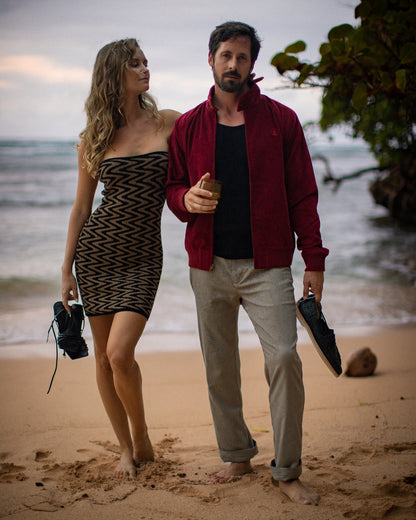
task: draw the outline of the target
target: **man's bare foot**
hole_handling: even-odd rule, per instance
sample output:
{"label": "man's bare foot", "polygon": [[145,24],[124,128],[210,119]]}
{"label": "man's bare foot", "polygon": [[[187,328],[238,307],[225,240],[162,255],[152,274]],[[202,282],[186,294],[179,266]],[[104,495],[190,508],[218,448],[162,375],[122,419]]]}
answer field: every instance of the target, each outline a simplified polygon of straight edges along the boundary
{"label": "man's bare foot", "polygon": [[280,490],[290,498],[294,502],[299,504],[308,505],[318,505],[320,498],[319,494],[312,489],[305,486],[303,484],[298,478],[294,480],[285,481],[279,480],[279,486]]}
{"label": "man's bare foot", "polygon": [[146,433],[144,440],[143,438],[140,442],[135,442],[134,449],[134,461],[136,465],[138,465],[143,462],[154,461],[154,453],[152,445],[150,439]]}
{"label": "man's bare foot", "polygon": [[227,482],[231,480],[235,477],[244,475],[244,474],[252,472],[252,469],[250,461],[246,461],[244,462],[233,462],[225,469],[211,476],[211,481],[215,483],[223,483]]}
{"label": "man's bare foot", "polygon": [[114,472],[114,476],[118,478],[135,478],[137,475],[137,469],[135,465],[134,460],[128,452],[125,452],[121,454],[120,460]]}

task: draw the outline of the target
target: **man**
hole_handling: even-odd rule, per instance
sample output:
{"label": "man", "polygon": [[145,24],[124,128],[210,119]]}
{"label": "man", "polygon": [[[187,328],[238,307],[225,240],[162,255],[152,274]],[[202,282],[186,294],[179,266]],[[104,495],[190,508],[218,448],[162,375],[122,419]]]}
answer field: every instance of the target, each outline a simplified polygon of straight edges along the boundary
{"label": "man", "polygon": [[[177,120],[170,142],[170,164],[166,188],[168,205],[178,218],[187,223],[185,244],[189,257],[191,282],[196,300],[200,340],[205,364],[211,409],[221,458],[230,465],[212,478],[218,483],[251,471],[250,459],[259,451],[243,419],[237,322],[240,303],[248,314],[260,339],[265,358],[265,366],[274,436],[275,457],[271,465],[272,475],[282,491],[297,503],[318,504],[319,495],[301,483],[301,451],[304,398],[301,363],[296,350],[296,308],[290,267],[294,250],[294,232],[306,265],[303,294],[313,291],[319,303],[322,294],[324,263],[328,250],[322,247],[317,210],[317,190],[309,154],[298,118],[292,110],[263,95],[253,80],[253,67],[260,49],[260,41],[254,29],[244,23],[228,22],[217,27],[210,36],[209,64],[212,68],[215,82],[206,101]],[[202,181],[214,177],[222,182],[221,199],[213,200],[211,192],[200,187]]]}

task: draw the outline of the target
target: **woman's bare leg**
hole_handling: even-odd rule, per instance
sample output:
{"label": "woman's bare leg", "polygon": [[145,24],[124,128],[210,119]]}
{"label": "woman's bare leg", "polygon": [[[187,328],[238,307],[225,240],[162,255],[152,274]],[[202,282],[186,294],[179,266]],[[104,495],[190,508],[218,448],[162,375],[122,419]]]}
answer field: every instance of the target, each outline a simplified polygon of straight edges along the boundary
{"label": "woman's bare leg", "polygon": [[[146,319],[141,315],[134,313],[121,313],[114,315],[91,317],[90,322],[94,338],[96,363],[97,384],[105,408],[120,444],[120,462],[115,471],[117,477],[136,476],[136,468],[135,463],[146,460],[153,460],[153,450],[147,434],[147,429],[144,420],[144,411],[141,387],[141,378],[139,368],[134,359],[134,349],[146,323]],[[132,370],[126,372],[121,366],[132,365]],[[129,416],[131,420],[133,439],[129,427]],[[124,397],[125,403],[119,394],[116,385]],[[109,357],[109,350],[113,361],[113,367]]]}
{"label": "woman's bare leg", "polygon": [[118,396],[122,402],[130,423],[133,446],[133,459],[136,464],[147,461],[154,460],[153,448],[149,439],[145,417],[142,389],[142,381],[140,369],[134,357],[135,348],[147,321],[145,317],[137,313],[131,312],[121,312],[115,314],[107,344],[107,354],[113,373],[114,386]]}

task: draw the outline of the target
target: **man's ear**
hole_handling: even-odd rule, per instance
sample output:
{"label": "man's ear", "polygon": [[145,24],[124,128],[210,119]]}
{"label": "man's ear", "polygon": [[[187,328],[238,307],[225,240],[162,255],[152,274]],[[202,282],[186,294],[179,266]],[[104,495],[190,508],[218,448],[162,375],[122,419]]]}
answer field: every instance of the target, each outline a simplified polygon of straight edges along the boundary
{"label": "man's ear", "polygon": [[213,67],[214,61],[214,60],[211,53],[209,51],[208,58],[208,62],[211,68]]}

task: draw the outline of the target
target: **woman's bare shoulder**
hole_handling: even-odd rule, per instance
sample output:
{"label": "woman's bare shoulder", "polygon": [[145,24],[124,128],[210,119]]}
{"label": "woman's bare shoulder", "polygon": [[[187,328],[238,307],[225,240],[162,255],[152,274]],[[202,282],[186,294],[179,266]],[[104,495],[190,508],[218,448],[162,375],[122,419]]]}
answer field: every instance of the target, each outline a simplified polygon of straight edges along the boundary
{"label": "woman's bare shoulder", "polygon": [[180,112],[170,109],[164,109],[159,111],[159,113],[165,122],[165,123],[170,125],[173,126],[176,120],[177,119],[182,115]]}
{"label": "woman's bare shoulder", "polygon": [[164,136],[168,139],[170,136],[174,127],[175,122],[181,115],[181,113],[177,112],[178,111],[167,109],[166,109],[159,111],[159,113],[162,118],[164,122],[162,131]]}

